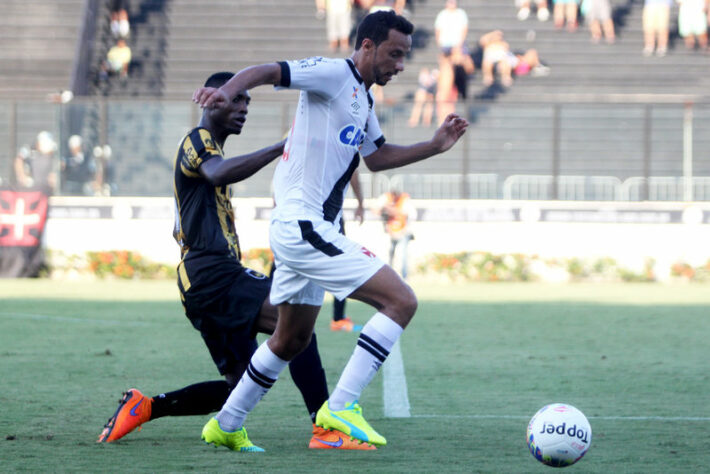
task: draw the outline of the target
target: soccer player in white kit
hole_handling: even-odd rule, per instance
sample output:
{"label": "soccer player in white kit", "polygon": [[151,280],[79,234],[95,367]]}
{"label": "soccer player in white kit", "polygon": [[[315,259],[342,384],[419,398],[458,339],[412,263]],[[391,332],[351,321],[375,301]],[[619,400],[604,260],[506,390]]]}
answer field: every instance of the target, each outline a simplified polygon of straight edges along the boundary
{"label": "soccer player in white kit", "polygon": [[274,177],[275,207],[271,217],[270,242],[275,258],[276,270],[270,296],[272,304],[278,305],[279,319],[273,335],[256,350],[246,371],[220,412],[205,425],[201,436],[206,442],[240,451],[254,451],[243,426],[247,415],[273,384],[281,371],[308,344],[326,290],[338,298],[354,298],[372,305],[377,311],[362,329],[354,351],[329,399],[317,413],[316,424],[327,429],[337,429],[356,439],[379,446],[387,444],[385,438],[374,430],[364,418],[358,400],[363,389],[372,379],[416,311],[417,301],[415,294],[396,272],[368,250],[338,232],[338,224],[348,182],[361,157],[372,172],[396,168],[439,154],[451,148],[466,130],[469,122],[455,114],[449,114],[430,140],[406,147],[386,143],[374,111],[374,102],[369,90],[374,83],[383,86],[404,68],[404,58],[411,48],[412,24],[403,17],[389,11],[370,14],[359,24],[354,54],[348,59],[313,58],[252,66],[241,71],[219,89],[201,88],[194,93],[193,100],[203,107],[234,99],[238,93],[265,84],[301,90],[296,116]]}

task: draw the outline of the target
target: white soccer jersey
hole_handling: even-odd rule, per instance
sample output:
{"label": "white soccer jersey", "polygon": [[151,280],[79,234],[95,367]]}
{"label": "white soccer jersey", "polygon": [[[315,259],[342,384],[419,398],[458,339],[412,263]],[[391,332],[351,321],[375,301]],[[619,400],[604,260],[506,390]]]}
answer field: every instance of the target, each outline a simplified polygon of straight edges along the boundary
{"label": "white soccer jersey", "polygon": [[289,136],[286,143],[283,156],[276,168],[273,180],[276,207],[272,213],[272,219],[285,221],[294,219],[323,220],[336,222],[340,215],[343,201],[351,177],[359,162],[359,153],[367,157],[385,142],[374,109],[374,102],[366,88],[361,76],[350,59],[332,59],[315,57],[297,61],[280,62],[282,81],[278,88],[301,89],[299,103]]}

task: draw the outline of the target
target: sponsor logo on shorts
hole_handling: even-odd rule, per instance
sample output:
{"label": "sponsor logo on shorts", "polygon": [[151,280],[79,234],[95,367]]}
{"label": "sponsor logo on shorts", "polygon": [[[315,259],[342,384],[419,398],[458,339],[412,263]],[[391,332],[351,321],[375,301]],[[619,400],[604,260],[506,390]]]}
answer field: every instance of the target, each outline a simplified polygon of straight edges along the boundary
{"label": "sponsor logo on shorts", "polygon": [[247,274],[253,278],[257,279],[262,280],[267,278],[267,276],[259,272],[249,268],[248,267],[245,271]]}

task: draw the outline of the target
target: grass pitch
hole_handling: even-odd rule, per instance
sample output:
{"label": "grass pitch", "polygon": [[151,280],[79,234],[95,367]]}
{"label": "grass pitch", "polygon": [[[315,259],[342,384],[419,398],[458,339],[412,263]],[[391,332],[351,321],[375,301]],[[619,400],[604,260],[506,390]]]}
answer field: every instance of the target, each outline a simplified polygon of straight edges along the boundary
{"label": "grass pitch", "polygon": [[[592,448],[582,461],[567,470],[581,472],[707,472],[710,461],[706,435],[710,430],[708,343],[710,339],[710,293],[708,286],[602,285],[485,284],[442,286],[414,284],[421,300],[417,316],[400,340],[412,417],[384,418],[382,373],[367,388],[361,401],[367,418],[388,440],[388,445],[374,453],[307,450],[311,425],[300,397],[286,372],[248,419],[249,436],[268,452],[261,454],[239,454],[205,445],[198,438],[206,417],[162,418],[112,445],[94,443],[122,391],[136,386],[149,396],[219,376],[200,338],[184,316],[174,282],[59,282],[44,280],[0,280],[0,469],[4,472],[124,472],[315,472],[545,472],[549,469],[531,458],[524,441],[527,421],[542,405],[552,402],[570,402],[589,417],[593,432]],[[331,389],[350,354],[356,339],[354,334],[330,332],[327,326],[331,309],[326,304],[316,326]],[[373,312],[364,305],[349,302],[347,312],[357,322],[365,322]]]}

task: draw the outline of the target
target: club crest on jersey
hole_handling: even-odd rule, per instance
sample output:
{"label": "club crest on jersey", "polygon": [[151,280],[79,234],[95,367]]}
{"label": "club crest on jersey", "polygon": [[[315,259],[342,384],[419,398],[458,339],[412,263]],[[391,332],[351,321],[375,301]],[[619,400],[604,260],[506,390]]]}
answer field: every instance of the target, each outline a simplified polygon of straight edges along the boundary
{"label": "club crest on jersey", "polygon": [[359,149],[363,142],[365,136],[363,130],[356,126],[352,124],[343,127],[339,132],[339,141],[345,145],[354,147]]}
{"label": "club crest on jersey", "polygon": [[298,61],[298,63],[301,68],[305,68],[312,67],[319,63],[319,62],[323,61],[323,57],[313,57],[304,59]]}
{"label": "club crest on jersey", "polygon": [[365,247],[361,247],[361,252],[366,255],[372,258],[375,258],[376,256],[375,254],[366,248]]}
{"label": "club crest on jersey", "polygon": [[359,87],[353,86],[353,92],[352,97],[353,99],[357,99],[359,97],[357,96],[359,89]]}

